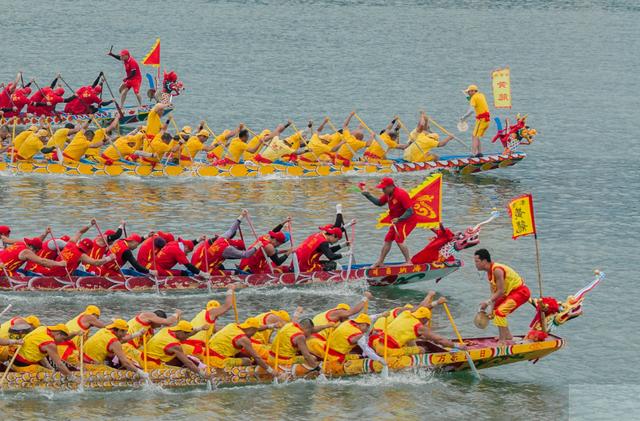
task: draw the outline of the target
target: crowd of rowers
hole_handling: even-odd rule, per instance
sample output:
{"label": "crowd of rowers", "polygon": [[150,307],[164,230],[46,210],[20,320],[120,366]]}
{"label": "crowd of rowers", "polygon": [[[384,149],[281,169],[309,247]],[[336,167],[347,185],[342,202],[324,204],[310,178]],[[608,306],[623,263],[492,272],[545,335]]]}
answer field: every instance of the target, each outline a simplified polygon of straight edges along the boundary
{"label": "crowd of rowers", "polygon": [[[177,237],[168,232],[152,232],[143,237],[135,232],[125,235],[126,225],[124,221],[116,230],[100,231],[95,219],[71,236],[65,235],[55,239],[49,227],[40,237],[24,238],[12,237],[10,226],[0,226],[0,240],[4,248],[0,250],[0,266],[5,276],[9,277],[18,275],[67,277],[72,275],[116,277],[135,276],[187,276],[196,275],[208,278],[212,275],[225,275],[224,263],[235,259],[238,263],[231,273],[265,273],[294,271],[309,272],[321,270],[334,270],[337,266],[336,261],[350,255],[351,251],[339,252],[348,242],[340,243],[345,229],[342,213],[338,213],[334,223],[326,225],[300,243],[296,248],[277,249],[290,240],[290,232],[282,231],[286,224],[290,227],[290,217],[247,246],[242,238],[234,238],[239,233],[242,220],[248,217],[248,212],[244,209],[227,231],[219,235],[205,236],[193,240]],[[98,234],[93,238],[82,238],[92,227],[96,227]],[[290,254],[295,262],[285,265]],[[176,267],[182,265],[182,269]]]}
{"label": "crowd of rowers", "polygon": [[[155,166],[159,164],[189,166],[198,161],[217,166],[226,166],[243,163],[250,164],[284,163],[292,165],[296,163],[325,163],[348,166],[355,160],[374,163],[389,162],[388,152],[401,149],[406,162],[425,162],[439,159],[433,150],[446,145],[453,137],[440,138],[438,134],[431,131],[428,117],[422,111],[416,128],[410,133],[407,128],[408,141],[401,144],[400,129],[405,127],[397,116],[379,133],[373,133],[363,121],[356,129],[349,129],[356,112],[351,112],[339,129],[326,117],[316,129],[311,121],[304,130],[298,130],[292,121],[277,126],[273,131],[267,129],[257,134],[242,124],[232,130],[225,130],[216,135],[203,120],[196,129],[186,125],[180,129],[172,118],[162,121],[161,117],[168,105],[159,103],[150,111],[146,126],[139,127],[125,135],[119,135],[118,118],[105,128],[89,129],[90,121],[80,122],[75,125],[69,123],[64,127],[53,131],[50,126],[32,126],[15,136],[9,126],[0,126],[0,152],[5,152],[6,159],[12,161],[31,161],[41,153],[52,162],[65,163],[92,162],[115,165],[124,163]],[[174,123],[174,134],[169,131],[169,122]],[[284,135],[291,127],[292,133]]]}
{"label": "crowd of rowers", "polygon": [[[283,375],[292,364],[302,364],[311,371],[320,369],[322,361],[342,363],[346,360],[365,357],[374,360],[379,370],[388,363],[393,368],[397,357],[425,353],[424,340],[443,347],[465,349],[465,345],[457,344],[432,332],[430,325],[433,306],[446,302],[444,296],[435,301],[432,291],[417,305],[407,304],[376,315],[367,315],[370,293],[366,292],[362,300],[352,305],[344,303],[310,317],[303,317],[303,309],[299,306],[293,315],[282,309],[268,311],[239,322],[235,305],[234,284],[228,288],[223,304],[213,299],[190,321],[184,319],[180,310],[169,316],[164,311],[142,312],[128,321],[117,317],[109,320],[101,318],[101,309],[91,304],[81,313],[65,323],[43,326],[37,316],[15,317],[0,324],[0,360],[6,362],[15,354],[14,362],[8,369],[18,372],[45,372],[53,369],[73,378],[81,357],[86,371],[116,369],[132,371],[147,379],[149,370],[172,366],[184,367],[201,377],[207,377],[211,368],[220,368],[256,365],[259,374]],[[233,307],[237,321],[221,326],[217,320]]]}

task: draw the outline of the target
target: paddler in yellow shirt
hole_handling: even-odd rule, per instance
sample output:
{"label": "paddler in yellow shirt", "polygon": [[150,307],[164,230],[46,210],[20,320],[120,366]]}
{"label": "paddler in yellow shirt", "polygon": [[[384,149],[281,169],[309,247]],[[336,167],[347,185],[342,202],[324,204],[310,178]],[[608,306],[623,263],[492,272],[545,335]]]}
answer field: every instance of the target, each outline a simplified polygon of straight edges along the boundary
{"label": "paddler in yellow shirt", "polygon": [[[107,127],[103,128],[99,128],[94,131],[94,137],[92,141],[94,143],[102,142],[104,144],[108,143],[108,137],[119,124],[119,119],[115,118]],[[89,159],[96,160],[96,158],[100,156],[100,147],[91,147],[85,152],[84,156]]]}
{"label": "paddler in yellow shirt", "polygon": [[120,159],[133,160],[132,155],[151,157],[152,154],[140,150],[145,134],[141,132],[141,128],[137,128],[127,135],[119,137],[110,145],[104,149],[103,153],[96,160],[107,165],[121,165]]}
{"label": "paddler in yellow shirt", "polygon": [[44,145],[44,141],[46,141],[48,134],[47,130],[41,129],[36,132],[31,134],[22,142],[20,147],[14,155],[14,160],[24,161],[28,161],[32,160],[33,156],[40,152],[47,154],[53,151],[56,148],[46,148]]}
{"label": "paddler in yellow shirt", "polygon": [[362,127],[358,127],[353,133],[349,130],[349,125],[352,118],[355,114],[355,111],[352,111],[344,122],[342,130],[342,135],[343,145],[338,150],[335,156],[335,162],[340,162],[345,166],[350,166],[352,161],[353,161],[359,151],[368,147],[374,142],[374,135],[372,132],[372,136],[368,141],[364,141],[364,135],[362,131]]}
{"label": "paddler in yellow shirt", "polygon": [[[334,139],[326,136],[321,136],[321,130],[328,121],[327,117],[318,128],[318,129],[312,136],[306,146],[307,151],[298,157],[302,162],[315,163],[322,161],[331,161],[334,159],[334,155],[341,147],[345,145],[345,141],[341,139],[339,143],[332,147],[330,145]],[[312,128],[312,123],[310,120],[308,127],[310,131]]]}
{"label": "paddler in yellow shirt", "polygon": [[399,137],[400,125],[396,123],[398,119],[394,118],[380,134],[365,151],[363,155],[363,160],[370,162],[379,162],[387,159],[387,153],[392,149],[405,150],[410,144],[399,144]]}
{"label": "paddler in yellow shirt", "polygon": [[70,141],[69,136],[74,134],[81,130],[81,125],[75,125],[70,123],[66,123],[64,127],[56,130],[47,142],[46,147],[54,147],[61,150],[65,147],[66,143]]}
{"label": "paddler in yellow shirt", "polygon": [[439,140],[439,135],[429,131],[429,126],[428,119],[424,111],[422,111],[417,127],[410,134],[409,143],[404,152],[403,157],[405,161],[412,162],[424,162],[433,161],[439,159],[438,155],[431,153],[431,149],[443,147],[453,139],[452,134],[443,140]]}
{"label": "paddler in yellow shirt", "polygon": [[240,163],[244,153],[248,153],[252,154],[258,151],[258,150],[262,145],[263,139],[259,138],[257,144],[251,149],[247,143],[249,139],[249,131],[245,128],[243,124],[240,124],[237,131],[238,135],[230,141],[227,150],[222,159],[217,162],[216,165],[232,165]]}
{"label": "paddler in yellow shirt", "polygon": [[472,154],[476,157],[482,157],[480,138],[482,138],[490,124],[490,116],[489,107],[485,95],[479,91],[477,85],[469,85],[464,92],[466,94],[469,101],[470,107],[468,111],[460,120],[462,122],[475,113],[475,122],[472,137]]}
{"label": "paddler in yellow shirt", "polygon": [[279,136],[291,125],[291,121],[289,121],[283,125],[278,125],[274,132],[269,133],[263,138],[263,142],[266,146],[262,152],[255,155],[252,159],[255,162],[266,164],[270,164],[287,156],[295,155],[300,151],[299,144],[300,140],[302,137],[296,133],[288,138],[283,139]]}
{"label": "paddler in yellow shirt", "polygon": [[141,162],[154,166],[164,159],[165,159],[168,154],[177,152],[180,148],[180,142],[174,142],[175,146],[171,147],[170,145],[174,140],[178,140],[171,136],[171,134],[166,132],[166,124],[143,151],[151,156],[140,156]]}
{"label": "paddler in yellow shirt", "polygon": [[[222,146],[216,143],[218,137],[222,141],[223,137],[232,132],[227,131],[226,134],[219,136],[214,140],[211,145],[205,145],[211,135],[209,131],[204,129],[205,122],[202,120],[196,134],[188,139],[181,149],[180,156],[180,165],[185,166],[190,166],[193,162],[200,151],[211,152]],[[221,149],[225,149],[223,145]],[[226,142],[226,137],[223,141]]]}
{"label": "paddler in yellow shirt", "polygon": [[37,131],[41,129],[34,125],[33,125],[28,128],[28,129],[23,131],[16,135],[14,139],[13,140],[13,148],[17,151],[25,140],[31,135],[36,133]]}
{"label": "paddler in yellow shirt", "polygon": [[[243,160],[247,161],[252,159],[259,153],[262,148],[266,143],[267,136],[271,134],[271,130],[267,129],[263,129],[259,134],[253,136],[247,143],[248,150],[243,153]],[[257,147],[256,152],[249,152],[249,150],[252,150]],[[268,138],[271,139],[272,137]]]}
{"label": "paddler in yellow shirt", "polygon": [[77,162],[82,159],[90,148],[98,148],[103,145],[107,134],[118,124],[118,120],[114,120],[107,129],[99,129],[97,132],[99,132],[97,136],[95,131],[86,129],[87,125],[86,123],[75,135],[71,141],[63,151],[62,155],[66,161]]}

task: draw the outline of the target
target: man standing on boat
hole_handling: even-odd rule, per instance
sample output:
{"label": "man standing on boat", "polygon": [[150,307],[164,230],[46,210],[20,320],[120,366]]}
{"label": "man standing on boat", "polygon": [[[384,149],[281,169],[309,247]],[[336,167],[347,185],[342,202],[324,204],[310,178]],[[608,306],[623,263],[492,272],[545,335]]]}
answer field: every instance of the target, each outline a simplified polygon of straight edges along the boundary
{"label": "man standing on boat", "polygon": [[510,343],[514,339],[508,327],[507,316],[523,304],[527,302],[530,297],[530,290],[525,284],[523,279],[515,270],[504,264],[492,262],[490,254],[487,249],[478,249],[474,255],[475,265],[478,271],[487,272],[487,277],[492,294],[489,299],[480,303],[480,309],[484,310],[491,305],[493,306],[492,314],[493,318],[493,323],[499,328],[499,342],[506,344]]}
{"label": "man standing on boat", "polygon": [[142,99],[139,92],[142,81],[142,76],[138,62],[130,55],[129,51],[125,49],[121,50],[119,55],[112,53],[113,45],[107,55],[123,62],[126,74],[126,77],[124,78],[119,90],[121,94],[121,99],[120,104],[124,105],[128,93],[131,88],[133,90],[139,105],[142,106]]}
{"label": "man standing on boat", "polygon": [[378,259],[372,266],[374,268],[383,264],[385,259],[391,248],[392,243],[395,241],[404,256],[406,264],[411,264],[411,256],[408,248],[405,244],[406,239],[416,226],[417,220],[413,207],[413,202],[406,190],[396,186],[393,179],[389,177],[384,177],[376,187],[383,190],[383,195],[377,198],[364,189],[364,185],[359,185],[363,195],[370,201],[377,206],[382,206],[387,203],[389,207],[389,214],[392,219],[391,226],[384,239],[384,244]]}
{"label": "man standing on boat", "polygon": [[476,157],[482,157],[480,138],[484,135],[490,124],[490,118],[489,107],[485,95],[479,91],[477,85],[470,85],[464,91],[469,101],[470,105],[468,112],[464,116],[460,118],[461,123],[475,113],[475,123],[472,135],[472,154]]}

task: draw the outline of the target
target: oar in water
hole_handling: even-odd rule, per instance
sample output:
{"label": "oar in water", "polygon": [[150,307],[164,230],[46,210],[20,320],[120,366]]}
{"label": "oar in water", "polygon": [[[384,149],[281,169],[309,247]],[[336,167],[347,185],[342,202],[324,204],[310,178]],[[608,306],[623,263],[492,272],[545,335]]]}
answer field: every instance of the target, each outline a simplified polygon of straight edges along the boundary
{"label": "oar in water", "polygon": [[239,316],[238,312],[237,305],[235,290],[233,290],[232,293],[232,302],[234,313],[235,322],[238,323],[239,323]]}
{"label": "oar in water", "polygon": [[[458,330],[453,318],[446,302],[442,304],[458,339],[460,345],[464,345],[464,342],[460,333]],[[474,376],[479,379],[481,378],[471,356],[468,351],[464,351],[465,353],[468,364]]]}
{"label": "oar in water", "polygon": [[327,364],[332,335],[334,331],[334,328],[330,328],[325,347],[325,351],[323,359],[322,369],[321,373],[319,377],[326,379],[326,366]]}
{"label": "oar in water", "polygon": [[16,133],[17,117],[13,118],[12,132],[11,145],[12,143],[11,150],[11,163],[13,163],[15,158],[15,155],[16,151],[14,142],[15,140]]}
{"label": "oar in water", "polygon": [[381,373],[385,378],[389,376],[388,365],[388,320],[389,315],[385,316],[384,326],[384,330],[383,353],[383,358],[385,362],[385,366],[383,368]]}
{"label": "oar in water", "polygon": [[292,226],[291,221],[288,221],[288,228],[290,239],[291,249],[292,263],[293,263],[295,279],[296,279],[296,281],[300,274],[300,270],[299,263],[295,249],[294,241],[292,231]]}
{"label": "oar in water", "polygon": [[205,333],[205,363],[207,367],[206,369],[207,377],[207,390],[210,391],[213,389],[211,377],[210,354],[209,346],[210,336],[210,328],[207,324],[207,329]]}
{"label": "oar in water", "polygon": [[256,240],[257,244],[257,245],[262,253],[265,260],[265,262],[268,266],[270,270],[271,274],[274,274],[274,270],[272,265],[271,264],[269,257],[264,249],[264,247],[259,242],[259,238],[256,231],[254,226],[248,213],[247,212],[246,219],[248,224]]}
{"label": "oar in water", "polygon": [[[10,304],[1,312],[0,313],[0,317],[4,316],[4,314],[5,314],[12,308],[12,304]],[[6,268],[5,270],[3,265],[3,268],[5,271],[6,274]]]}
{"label": "oar in water", "polygon": [[84,391],[84,357],[83,359],[84,351],[84,331],[83,329],[79,339],[80,345],[79,355],[80,375],[80,391]]}
{"label": "oar in water", "polygon": [[5,370],[1,379],[0,380],[0,389],[2,389],[7,376],[13,365],[18,354],[22,347],[22,345],[20,345],[16,350]]}

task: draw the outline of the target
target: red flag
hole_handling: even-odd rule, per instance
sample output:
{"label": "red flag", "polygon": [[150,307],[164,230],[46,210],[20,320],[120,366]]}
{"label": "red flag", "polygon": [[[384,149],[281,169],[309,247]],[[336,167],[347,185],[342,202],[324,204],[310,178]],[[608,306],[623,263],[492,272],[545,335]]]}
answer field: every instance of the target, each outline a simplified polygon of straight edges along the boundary
{"label": "red flag", "polygon": [[[418,219],[417,227],[431,228],[439,226],[441,221],[442,199],[442,173],[437,173],[428,178],[418,186],[409,192],[410,196],[414,203],[413,208],[414,212]],[[377,228],[391,224],[391,219],[388,210],[379,216]]]}
{"label": "red flag", "polygon": [[143,58],[142,64],[147,66],[158,67],[160,66],[160,39],[158,38],[148,54]]}

